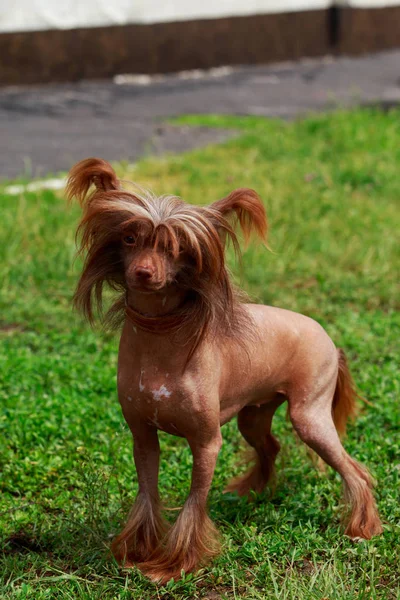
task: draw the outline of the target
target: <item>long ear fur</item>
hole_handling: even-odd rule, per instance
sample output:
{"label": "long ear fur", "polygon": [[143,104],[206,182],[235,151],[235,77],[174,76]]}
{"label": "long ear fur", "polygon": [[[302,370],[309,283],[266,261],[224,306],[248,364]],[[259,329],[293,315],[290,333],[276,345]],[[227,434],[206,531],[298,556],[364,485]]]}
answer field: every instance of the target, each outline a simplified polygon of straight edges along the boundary
{"label": "long ear fur", "polygon": [[[119,227],[121,222],[127,218],[125,213],[111,210],[110,198],[119,193],[119,183],[115,173],[110,164],[100,158],[88,158],[76,164],[70,171],[66,188],[66,193],[68,200],[77,199],[83,208],[83,216],[77,231],[78,253],[85,255],[83,270],[74,295],[74,304],[92,324],[94,319],[93,307],[97,305],[100,315],[102,306],[102,293],[104,284],[108,283],[110,287],[123,291],[123,269],[120,256],[119,245]],[[88,193],[93,184],[93,193]]]}
{"label": "long ear fur", "polygon": [[116,175],[113,169],[109,163],[102,159],[96,158],[88,158],[76,164],[70,171],[66,188],[66,193],[68,200],[77,199],[81,205],[84,203],[88,192],[92,184],[95,186],[98,191],[106,191],[119,189],[119,183]]}
{"label": "long ear fur", "polygon": [[267,231],[268,227],[265,209],[260,197],[254,190],[246,188],[240,188],[233,191],[227,196],[212,204],[210,207],[213,211],[216,211],[225,218],[229,219],[232,217],[238,221],[242,230],[246,244],[254,231],[265,243],[266,241]]}

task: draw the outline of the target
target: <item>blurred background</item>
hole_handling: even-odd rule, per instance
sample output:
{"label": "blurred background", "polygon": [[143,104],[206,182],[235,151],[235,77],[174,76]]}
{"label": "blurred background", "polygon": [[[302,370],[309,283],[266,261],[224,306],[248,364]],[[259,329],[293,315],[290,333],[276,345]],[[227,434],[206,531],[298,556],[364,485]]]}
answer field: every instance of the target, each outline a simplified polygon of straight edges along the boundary
{"label": "blurred background", "polygon": [[135,159],[146,154],[182,150],[220,140],[223,134],[198,129],[195,140],[185,129],[160,125],[162,119],[184,113],[215,113],[260,115],[289,118],[312,111],[341,106],[377,103],[389,108],[400,100],[399,70],[400,20],[400,0],[225,0],[200,2],[148,0],[72,0],[1,1],[0,5],[0,122],[2,129],[0,156],[0,178],[10,178],[25,174],[37,176],[69,168],[71,163],[88,155],[99,154],[111,160]]}
{"label": "blurred background", "polygon": [[109,77],[119,73],[160,73],[225,65],[256,64],[329,54],[356,54],[392,48],[399,44],[399,30],[400,8],[398,0],[208,0],[200,1],[173,0],[166,2],[159,0],[66,0],[62,2],[15,0],[12,4],[3,0],[0,9],[0,84],[13,84],[64,81]]}

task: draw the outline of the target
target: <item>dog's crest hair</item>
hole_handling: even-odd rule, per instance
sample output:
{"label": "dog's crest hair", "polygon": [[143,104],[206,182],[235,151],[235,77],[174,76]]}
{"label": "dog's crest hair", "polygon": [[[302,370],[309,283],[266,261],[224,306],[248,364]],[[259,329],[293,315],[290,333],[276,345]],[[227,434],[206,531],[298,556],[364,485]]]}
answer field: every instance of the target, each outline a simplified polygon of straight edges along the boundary
{"label": "dog's crest hair", "polygon": [[[125,301],[126,287],[121,249],[121,240],[125,232],[134,227],[139,234],[138,238],[170,252],[175,258],[183,245],[195,262],[198,277],[185,282],[183,272],[183,285],[188,289],[188,300],[176,315],[175,330],[185,327],[191,332],[189,336],[193,343],[190,356],[208,331],[240,339],[243,329],[250,326],[241,305],[239,293],[233,288],[225,263],[224,252],[227,239],[232,242],[236,253],[240,256],[239,242],[234,230],[236,222],[240,225],[246,242],[253,231],[265,242],[267,230],[267,221],[263,204],[255,191],[247,188],[237,189],[224,198],[207,207],[189,205],[176,196],[165,196],[157,197],[139,188],[131,192],[122,189],[113,169],[105,160],[90,158],[75,165],[69,175],[66,191],[68,199],[77,198],[83,209],[83,215],[77,231],[79,252],[85,256],[83,271],[77,286],[74,298],[75,304],[90,322],[94,321],[95,307],[102,316],[102,296],[105,283],[121,294],[104,318],[105,324],[112,327],[118,325],[125,315]],[[139,325],[146,330],[146,324],[142,319]]]}

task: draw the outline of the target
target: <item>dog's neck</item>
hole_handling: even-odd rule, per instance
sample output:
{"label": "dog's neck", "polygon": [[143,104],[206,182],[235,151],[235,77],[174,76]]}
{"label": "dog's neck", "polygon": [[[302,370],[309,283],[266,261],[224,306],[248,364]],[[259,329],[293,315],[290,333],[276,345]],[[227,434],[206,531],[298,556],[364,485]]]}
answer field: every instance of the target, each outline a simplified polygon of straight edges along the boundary
{"label": "dog's neck", "polygon": [[166,316],[177,311],[185,302],[186,292],[176,289],[169,289],[168,291],[164,291],[152,293],[144,293],[136,290],[134,291],[127,291],[126,298],[126,303],[129,308],[138,313],[144,316],[157,318],[158,317]]}

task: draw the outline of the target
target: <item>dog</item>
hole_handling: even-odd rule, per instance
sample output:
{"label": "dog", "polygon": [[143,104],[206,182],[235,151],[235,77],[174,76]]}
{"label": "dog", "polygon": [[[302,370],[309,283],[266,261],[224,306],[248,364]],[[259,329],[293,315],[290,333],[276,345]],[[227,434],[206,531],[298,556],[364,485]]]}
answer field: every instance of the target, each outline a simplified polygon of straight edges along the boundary
{"label": "dog", "polygon": [[[173,196],[156,197],[147,192],[123,190],[112,167],[102,159],[90,158],[75,165],[68,176],[67,197],[79,200],[84,210],[77,233],[85,263],[74,297],[75,304],[92,324],[98,311],[102,315],[102,294],[105,283],[119,294],[103,320],[111,326],[122,325],[118,364],[118,393],[123,415],[132,433],[139,491],[123,530],[112,542],[112,553],[125,568],[136,565],[152,580],[162,584],[196,570],[220,551],[218,531],[207,514],[207,498],[222,441],[221,426],[236,416],[241,434],[254,451],[254,463],[245,474],[231,482],[227,489],[243,496],[262,491],[274,475],[274,462],[281,446],[270,430],[275,410],[287,401],[289,417],[300,439],[342,476],[348,508],[346,536],[369,539],[383,531],[372,492],[372,479],[366,470],[345,452],[339,437],[345,433],[347,419],[355,414],[356,393],[343,350],[337,349],[322,327],[312,319],[287,310],[247,303],[231,282],[223,253],[229,240],[239,253],[239,243],[234,229],[239,226],[246,242],[253,232],[265,242],[268,224],[263,204],[255,190],[240,188],[207,207],[190,205]],[[194,456],[190,492],[173,526],[169,527],[163,518],[158,489],[159,455],[158,429],[186,439]]]}

